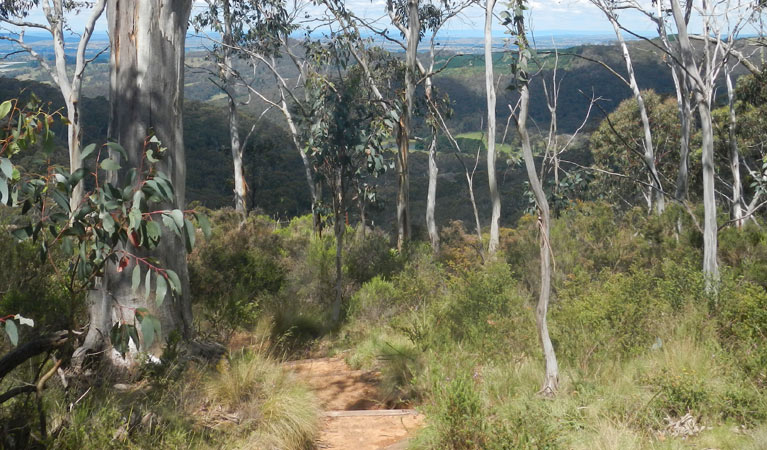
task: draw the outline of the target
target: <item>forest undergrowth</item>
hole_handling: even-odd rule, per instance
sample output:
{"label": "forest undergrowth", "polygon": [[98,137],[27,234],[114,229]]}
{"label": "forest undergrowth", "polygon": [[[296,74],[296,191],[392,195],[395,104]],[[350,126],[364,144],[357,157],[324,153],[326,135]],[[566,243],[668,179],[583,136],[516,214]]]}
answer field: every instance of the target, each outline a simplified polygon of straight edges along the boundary
{"label": "forest undergrowth", "polygon": [[[389,407],[412,406],[425,414],[427,425],[410,444],[414,448],[452,449],[559,448],[587,449],[680,448],[758,449],[767,447],[767,232],[753,226],[721,229],[719,255],[724,268],[719,293],[707,295],[700,269],[702,237],[687,213],[672,207],[658,218],[639,210],[618,213],[606,204],[585,202],[562,211],[552,224],[551,240],[555,267],[549,323],[561,369],[559,391],[553,399],[539,395],[544,368],[533,315],[538,286],[538,234],[535,218],[526,215],[512,228],[502,229],[500,254],[492,260],[482,255],[475,236],[456,221],[441,229],[442,250],[435,256],[427,245],[414,243],[401,253],[392,249],[390,236],[378,230],[349,229],[344,240],[344,319],[332,325],[328,311],[335,294],[333,233],[314,234],[309,215],[281,224],[259,215],[240,225],[233,210],[210,211],[214,238],[203,242],[190,256],[190,274],[199,335],[237,348],[214,366],[187,359],[171,342],[158,365],[148,363],[119,389],[99,382],[85,392],[53,386],[47,393],[49,441],[54,448],[294,448],[311,448],[319,429],[319,410],[313,395],[278,364],[282,360],[342,354],[352,367],[382,371],[381,402]],[[36,417],[34,401],[2,412],[5,429]],[[17,291],[1,297],[22,314],[36,306]],[[41,289],[56,290],[55,273],[44,273]],[[17,246],[17,264],[34,257]]]}

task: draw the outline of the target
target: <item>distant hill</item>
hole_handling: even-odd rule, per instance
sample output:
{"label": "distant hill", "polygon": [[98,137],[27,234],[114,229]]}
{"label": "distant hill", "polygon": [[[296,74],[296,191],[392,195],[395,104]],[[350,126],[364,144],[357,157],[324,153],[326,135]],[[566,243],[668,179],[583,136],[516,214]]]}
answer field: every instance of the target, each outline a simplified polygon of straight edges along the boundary
{"label": "distant hill", "polygon": [[[202,52],[190,52],[187,56],[185,121],[184,125],[188,159],[187,198],[213,208],[232,204],[231,154],[228,148],[228,132],[224,97],[209,79],[211,64]],[[246,152],[246,170],[251,204],[271,216],[288,217],[310,211],[310,201],[299,155],[287,136],[282,117],[271,111],[262,119]],[[560,50],[558,79],[561,83],[558,114],[560,133],[571,133],[582,123],[591,95],[598,96],[600,108],[594,110],[583,137],[571,158],[589,164],[590,156],[585,143],[590,131],[623,100],[631,95],[630,90],[600,65],[584,60],[581,56],[602,61],[621,74],[626,71],[620,53],[615,45],[585,45]],[[482,126],[485,117],[484,60],[478,54],[454,58],[448,67],[434,79],[439,92],[449,96],[454,113],[449,124],[463,144],[467,164],[473,167],[473,157],[478,148],[484,153]],[[442,225],[452,218],[472,222],[472,213],[467,201],[467,190],[462,168],[445,138],[439,138],[440,183],[438,189],[438,219]],[[101,142],[106,137],[108,114],[108,64],[96,62],[88,70],[85,83],[84,120],[86,142]],[[512,220],[528,207],[522,167],[515,163],[515,133],[510,129],[498,164],[505,222]],[[640,87],[669,95],[674,92],[668,68],[658,51],[648,42],[633,41],[630,46]],[[51,102],[54,109],[64,105],[57,90],[44,82],[47,76],[38,68],[28,66],[17,69],[11,66],[6,73],[16,77],[0,79],[0,99],[14,97],[23,89]],[[542,51],[535,57],[541,70],[531,82],[531,125],[534,138],[548,128],[549,114],[544,98],[542,79],[551,80],[554,55]],[[425,211],[427,154],[417,148],[411,158],[411,207],[416,231]],[[509,55],[499,52],[494,55],[494,64],[500,77],[497,113],[499,123],[496,141],[502,141],[509,106],[516,103],[517,94],[507,89],[509,82]],[[369,212],[369,216],[379,224],[393,223],[396,191],[396,179],[392,171],[377,180],[383,208]],[[475,189],[483,222],[489,220],[486,170],[481,162],[475,180]],[[248,128],[263,110],[264,105],[254,101],[240,112],[243,129]],[[273,77],[263,69],[255,73],[256,82],[268,96],[273,92]],[[416,119],[417,135],[428,133],[421,118]],[[294,76],[287,61],[279,61],[289,78]]]}

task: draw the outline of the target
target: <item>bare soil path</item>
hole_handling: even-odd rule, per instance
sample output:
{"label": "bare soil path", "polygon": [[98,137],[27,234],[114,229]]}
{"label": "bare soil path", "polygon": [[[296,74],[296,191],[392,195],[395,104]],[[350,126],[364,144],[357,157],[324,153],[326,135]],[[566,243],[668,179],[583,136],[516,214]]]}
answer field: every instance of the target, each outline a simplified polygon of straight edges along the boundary
{"label": "bare soil path", "polygon": [[351,369],[341,357],[302,360],[289,362],[285,365],[292,370],[314,390],[324,410],[323,428],[316,447],[325,450],[404,450],[415,431],[423,425],[424,417],[415,411],[406,409],[392,410],[385,409],[377,400],[380,373]]}

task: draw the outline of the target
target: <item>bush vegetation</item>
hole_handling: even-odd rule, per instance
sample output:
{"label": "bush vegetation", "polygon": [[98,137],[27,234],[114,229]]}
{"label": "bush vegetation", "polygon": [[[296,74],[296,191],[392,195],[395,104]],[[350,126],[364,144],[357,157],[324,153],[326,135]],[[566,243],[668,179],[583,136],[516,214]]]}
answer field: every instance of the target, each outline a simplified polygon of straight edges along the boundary
{"label": "bush vegetation", "polygon": [[[427,425],[412,443],[413,448],[455,449],[558,448],[763,448],[767,443],[767,299],[762,268],[767,232],[753,226],[722,230],[720,255],[726,263],[718,295],[706,295],[699,267],[699,235],[687,213],[672,207],[661,217],[648,217],[642,210],[619,213],[605,203],[584,202],[563,211],[551,226],[555,268],[549,326],[561,367],[559,395],[550,400],[538,395],[543,369],[534,316],[537,289],[538,251],[535,218],[523,215],[515,228],[502,229],[501,257],[482,263],[474,235],[455,222],[443,228],[442,251],[436,256],[427,245],[414,244],[401,253],[393,250],[387,234],[349,229],[344,240],[344,320],[340,326],[329,326],[328,313],[334,294],[334,237],[314,235],[308,215],[283,223],[253,215],[242,225],[234,211],[210,211],[215,238],[204,242],[189,256],[195,308],[201,329],[239,349],[238,337],[249,336],[251,342],[210,368],[175,356],[172,364],[147,365],[137,389],[119,393],[104,385],[80,397],[55,386],[45,398],[54,414],[48,429],[67,423],[50,443],[55,447],[146,448],[245,446],[258,442],[259,448],[310,448],[318,430],[318,409],[310,393],[266,355],[293,358],[343,351],[351,367],[381,370],[381,402],[391,407],[415,407],[426,413]],[[35,415],[34,406],[16,403],[2,415],[2,426],[34,429],[35,424],[19,425]],[[673,424],[688,413],[699,431],[685,438]],[[56,275],[45,272],[40,288],[55,299]],[[21,266],[32,257],[21,245],[12,247]],[[9,289],[2,297],[3,302],[31,303]],[[4,279],[9,286],[23,281]]]}

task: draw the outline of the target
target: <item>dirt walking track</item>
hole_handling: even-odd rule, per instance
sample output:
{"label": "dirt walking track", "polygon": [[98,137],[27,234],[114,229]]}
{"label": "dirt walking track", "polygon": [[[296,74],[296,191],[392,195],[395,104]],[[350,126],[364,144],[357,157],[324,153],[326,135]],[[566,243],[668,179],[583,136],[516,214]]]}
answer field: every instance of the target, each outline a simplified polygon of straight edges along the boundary
{"label": "dirt walking track", "polygon": [[413,410],[405,409],[391,410],[385,409],[376,401],[379,373],[351,369],[341,357],[302,360],[289,362],[285,365],[293,371],[314,390],[324,410],[323,427],[316,448],[323,450],[404,450],[416,430],[423,425],[424,417]]}

